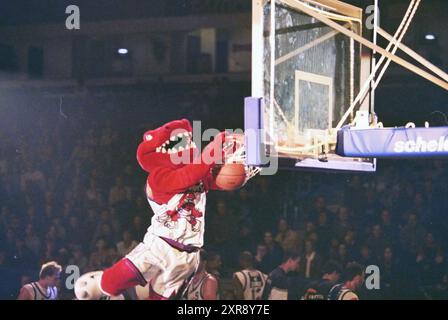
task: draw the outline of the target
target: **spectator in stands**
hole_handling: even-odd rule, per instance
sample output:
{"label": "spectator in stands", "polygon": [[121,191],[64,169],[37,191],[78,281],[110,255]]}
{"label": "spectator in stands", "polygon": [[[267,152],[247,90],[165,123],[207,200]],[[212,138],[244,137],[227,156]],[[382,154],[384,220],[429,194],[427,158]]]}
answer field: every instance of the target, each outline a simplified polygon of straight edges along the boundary
{"label": "spectator in stands", "polygon": [[118,255],[122,256],[122,257],[129,253],[132,249],[136,247],[138,243],[132,237],[131,233],[127,230],[123,232],[121,241],[117,243],[116,248],[117,246],[117,251]]}
{"label": "spectator in stands", "polygon": [[15,240],[15,245],[12,254],[14,260],[14,264],[17,266],[32,266],[36,264],[38,260],[37,256],[33,254],[33,252],[26,247],[25,242],[21,237],[17,237]]}
{"label": "spectator in stands", "polygon": [[344,244],[346,248],[347,254],[348,259],[351,260],[353,259],[358,248],[357,241],[356,243],[355,233],[353,230],[349,230],[345,235],[344,237],[343,244]]}
{"label": "spectator in stands", "polygon": [[305,241],[305,239],[310,239],[317,236],[316,228],[315,224],[311,221],[307,221],[305,224],[305,229],[303,235],[303,240],[301,241]]}
{"label": "spectator in stands", "polygon": [[244,224],[243,224],[239,226],[239,232],[237,238],[235,242],[236,248],[239,248],[240,250],[247,251],[253,251],[255,247],[255,239],[253,233],[253,229]]}
{"label": "spectator in stands", "polygon": [[67,228],[67,242],[71,244],[78,244],[83,242],[83,238],[86,236],[84,228],[79,222],[79,220],[77,216],[72,216],[69,218],[69,222]]}
{"label": "spectator in stands", "polygon": [[36,187],[44,191],[45,183],[45,178],[43,173],[39,169],[32,165],[32,162],[28,160],[24,162],[23,170],[20,177],[20,181],[21,191],[24,192],[28,190],[34,189]]}
{"label": "spectator in stands", "polygon": [[101,260],[102,260],[98,252],[95,251],[90,254],[88,265],[86,269],[89,271],[93,271],[102,269],[104,266]]}
{"label": "spectator in stands", "polygon": [[34,233],[34,229],[32,224],[28,224],[26,225],[25,236],[25,244],[28,249],[32,252],[34,256],[38,257],[40,255],[41,247],[41,241],[39,237]]}
{"label": "spectator in stands", "polygon": [[374,258],[377,259],[383,254],[385,246],[389,245],[389,244],[383,235],[381,227],[379,224],[375,224],[371,229],[371,233],[369,237],[366,242],[366,244],[369,248]]}
{"label": "spectator in stands", "polygon": [[126,201],[131,201],[131,188],[128,186],[124,185],[122,177],[117,177],[115,183],[115,185],[110,189],[109,198],[109,205],[113,206]]}
{"label": "spectator in stands", "polygon": [[132,234],[136,236],[134,237],[137,239],[142,239],[145,233],[148,226],[144,224],[142,219],[141,216],[137,215],[138,216],[134,216],[132,223]]}
{"label": "spectator in stands", "polygon": [[265,273],[269,273],[269,269],[270,267],[267,263],[266,257],[267,253],[267,246],[263,243],[261,243],[257,245],[254,260],[255,258],[255,267]]}
{"label": "spectator in stands", "polygon": [[350,221],[349,209],[345,206],[341,206],[338,211],[337,221],[336,222],[334,228],[335,235],[338,239],[342,240],[345,234],[352,229],[352,224]]}
{"label": "spectator in stands", "polygon": [[55,217],[52,222],[49,228],[49,233],[51,233],[52,237],[53,240],[63,242],[66,240],[67,236],[65,225],[62,224],[61,218],[57,217]]}
{"label": "spectator in stands", "polygon": [[427,232],[425,236],[424,244],[424,250],[429,259],[434,259],[436,255],[439,248],[439,246],[436,241],[432,232]]}
{"label": "spectator in stands", "polygon": [[362,215],[361,225],[364,227],[368,227],[374,223],[377,223],[377,214],[381,207],[379,200],[378,194],[374,188],[369,187],[364,190],[364,200],[360,214]]}
{"label": "spectator in stands", "polygon": [[370,265],[376,264],[378,260],[377,259],[373,254],[369,245],[365,244],[363,244],[360,249],[359,254],[359,256],[357,260],[360,263],[367,266]]}
{"label": "spectator in stands", "polygon": [[43,251],[43,255],[41,256],[41,260],[47,261],[52,260],[56,258],[56,254],[57,250],[56,240],[53,239],[47,235],[47,239],[44,242]]}
{"label": "spectator in stands", "polygon": [[239,198],[235,201],[237,206],[237,208],[239,215],[239,224],[246,227],[250,230],[254,230],[254,218],[253,213],[254,207],[252,201],[251,196],[247,188],[241,188],[238,193]]}
{"label": "spectator in stands", "polygon": [[94,257],[94,263],[99,263],[102,267],[109,266],[108,262],[110,261],[110,253],[109,249],[110,247],[108,243],[103,239],[99,238],[95,243],[95,251],[91,253]]}
{"label": "spectator in stands", "polygon": [[310,279],[316,279],[320,276],[321,270],[321,263],[322,263],[320,255],[316,252],[314,244],[312,240],[305,240],[305,251],[303,256],[301,260],[302,262],[302,274],[305,278]]}
{"label": "spectator in stands", "polygon": [[82,246],[76,245],[78,246],[74,246],[73,250],[72,255],[68,262],[69,265],[76,265],[79,269],[81,274],[85,273],[87,269],[88,265],[88,260],[86,256],[85,256],[81,247]]}
{"label": "spectator in stands", "polygon": [[96,233],[93,238],[93,239],[96,244],[98,239],[104,241],[107,246],[110,246],[115,244],[114,238],[111,227],[108,223],[104,223],[98,226],[100,227],[98,228]]}
{"label": "spectator in stands", "polygon": [[415,213],[411,213],[408,217],[407,223],[402,229],[400,234],[400,238],[401,244],[405,250],[409,252],[416,253],[418,246],[424,241],[425,230],[422,226],[418,224],[418,218]]}
{"label": "spectator in stands", "polygon": [[4,300],[9,299],[13,299],[16,297],[18,288],[17,287],[17,283],[15,283],[14,279],[16,276],[16,270],[12,268],[10,262],[10,258],[7,253],[5,249],[0,248],[0,279],[2,279],[2,285],[0,285],[0,299]]}
{"label": "spectator in stands", "polygon": [[238,219],[229,208],[224,200],[221,199],[216,202],[216,210],[210,213],[208,222],[207,223],[208,243],[214,250],[219,252],[226,264],[234,260],[234,256],[236,251],[235,244],[235,239],[237,238],[238,224]]}
{"label": "spectator in stands", "polygon": [[276,243],[273,237],[273,235],[271,231],[265,231],[264,234],[263,239],[263,243],[266,247],[267,251],[265,256],[264,259],[263,259],[268,272],[272,271],[282,260],[283,255],[283,251],[281,247]]}
{"label": "spectator in stands", "polygon": [[396,296],[397,292],[397,287],[399,283],[401,275],[399,261],[395,256],[392,248],[388,246],[384,250],[382,258],[379,264],[381,275],[382,290],[385,292],[384,295],[386,297],[392,299]]}
{"label": "spectator in stands", "polygon": [[384,208],[381,212],[380,216],[380,220],[379,224],[380,226],[385,239],[390,243],[394,241],[394,238],[397,232],[397,227],[396,229],[395,224],[392,220],[392,218],[389,210]]}
{"label": "spectator in stands", "polygon": [[318,215],[316,230],[317,235],[319,240],[316,245],[316,249],[323,255],[330,255],[330,249],[329,244],[334,236],[331,224],[330,225],[328,214],[326,211],[321,211]]}
{"label": "spectator in stands", "polygon": [[86,200],[89,206],[101,207],[104,203],[102,195],[100,190],[97,186],[96,180],[94,179],[90,179],[89,186],[86,191],[85,194]]}
{"label": "spectator in stands", "polygon": [[448,263],[446,259],[446,252],[443,247],[440,246],[437,250],[434,260],[433,271],[436,282],[443,278],[443,277],[446,273],[448,269]]}
{"label": "spectator in stands", "polygon": [[334,255],[330,256],[330,258],[336,261],[341,265],[345,267],[349,261],[350,260],[347,249],[346,245],[343,243],[339,243],[337,249],[337,250]]}
{"label": "spectator in stands", "polygon": [[299,237],[298,233],[294,230],[290,229],[290,228],[286,219],[282,218],[278,220],[278,231],[275,237],[275,241],[279,244],[284,251],[298,250],[299,246]]}
{"label": "spectator in stands", "polygon": [[319,195],[314,200],[311,210],[310,215],[303,218],[307,218],[313,220],[311,221],[316,221],[321,213],[329,214],[329,210],[328,212],[325,196]]}

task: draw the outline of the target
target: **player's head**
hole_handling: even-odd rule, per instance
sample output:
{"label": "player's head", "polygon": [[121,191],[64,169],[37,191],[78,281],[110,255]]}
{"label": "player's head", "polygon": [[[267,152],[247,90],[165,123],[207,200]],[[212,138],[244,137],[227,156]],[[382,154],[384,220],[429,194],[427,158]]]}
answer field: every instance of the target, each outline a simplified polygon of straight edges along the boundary
{"label": "player's head", "polygon": [[288,222],[285,218],[280,218],[278,221],[278,231],[280,232],[284,232],[288,231],[289,227]]}
{"label": "player's head", "polygon": [[264,232],[263,240],[265,245],[270,246],[274,244],[274,239],[272,231],[269,230]]}
{"label": "player's head", "polygon": [[199,254],[200,260],[200,264],[198,269],[201,270],[205,270],[207,268],[207,264],[209,259],[209,255],[207,251],[204,249],[200,249]]}
{"label": "player's head", "polygon": [[347,266],[344,273],[344,279],[346,282],[350,282],[354,290],[359,289],[362,285],[364,281],[365,273],[365,268],[361,265],[355,262],[350,262]]}
{"label": "player's head", "polygon": [[393,258],[393,250],[390,246],[386,246],[388,247],[385,247],[384,251],[383,258],[385,261],[391,261]]}
{"label": "player's head", "polygon": [[218,253],[211,251],[210,250],[207,254],[207,270],[211,272],[213,271],[217,271],[221,268],[222,262],[221,257]]}
{"label": "player's head", "polygon": [[61,271],[62,271],[62,267],[54,261],[50,261],[50,262],[44,264],[41,268],[39,276],[39,280],[44,282],[49,286],[55,286],[57,283],[59,279]]}
{"label": "player's head", "polygon": [[297,252],[293,251],[289,251],[285,253],[281,266],[280,266],[286,273],[291,272],[296,272],[299,270],[300,260],[300,256]]}
{"label": "player's head", "polygon": [[248,251],[245,251],[241,253],[239,258],[240,266],[244,269],[248,268],[252,268],[254,263],[254,259],[252,253]]}
{"label": "player's head", "polygon": [[342,274],[342,267],[337,261],[331,260],[330,260],[323,266],[322,273],[322,278],[331,282],[335,282],[339,281]]}

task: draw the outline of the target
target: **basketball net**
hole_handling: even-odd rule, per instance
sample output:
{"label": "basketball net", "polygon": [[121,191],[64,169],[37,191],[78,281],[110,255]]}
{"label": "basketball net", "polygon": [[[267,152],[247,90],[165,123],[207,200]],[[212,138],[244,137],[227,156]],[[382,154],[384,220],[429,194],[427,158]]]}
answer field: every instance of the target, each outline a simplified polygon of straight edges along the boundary
{"label": "basketball net", "polygon": [[243,185],[245,185],[247,182],[249,180],[258,174],[261,170],[261,168],[247,165],[246,162],[245,139],[244,134],[239,134],[233,133],[226,135],[223,145],[224,163],[227,164],[235,163],[244,165],[246,173],[246,177],[245,181]]}

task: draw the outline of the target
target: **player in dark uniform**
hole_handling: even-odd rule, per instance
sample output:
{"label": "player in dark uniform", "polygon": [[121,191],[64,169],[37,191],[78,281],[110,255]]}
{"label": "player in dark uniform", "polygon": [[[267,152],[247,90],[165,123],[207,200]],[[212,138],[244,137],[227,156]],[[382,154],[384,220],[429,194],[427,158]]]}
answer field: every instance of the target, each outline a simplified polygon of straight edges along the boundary
{"label": "player in dark uniform", "polygon": [[321,279],[309,282],[301,299],[304,300],[328,300],[328,293],[330,292],[331,288],[335,286],[340,279],[342,272],[342,268],[340,264],[335,261],[330,261],[323,267],[322,274],[323,274]]}
{"label": "player in dark uniform", "polygon": [[349,263],[344,273],[344,282],[334,285],[330,290],[328,296],[328,300],[360,300],[356,292],[361,287],[364,282],[365,272],[365,268],[361,265],[355,262],[351,262],[353,263]]}
{"label": "player in dark uniform", "polygon": [[270,273],[263,293],[263,300],[297,300],[300,296],[299,292],[303,292],[303,288],[308,284],[309,280],[298,275],[300,260],[300,256],[294,252],[289,252],[285,254],[282,264]]}

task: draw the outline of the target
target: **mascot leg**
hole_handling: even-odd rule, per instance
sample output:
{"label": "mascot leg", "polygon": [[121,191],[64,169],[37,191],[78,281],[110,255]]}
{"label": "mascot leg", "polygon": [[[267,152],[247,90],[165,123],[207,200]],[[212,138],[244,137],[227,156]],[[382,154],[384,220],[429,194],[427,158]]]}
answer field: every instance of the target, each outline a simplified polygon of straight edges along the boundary
{"label": "mascot leg", "polygon": [[118,262],[110,268],[105,270],[101,278],[100,286],[102,291],[108,295],[115,296],[120,294],[127,289],[134,287],[138,285],[144,286],[146,285],[146,281],[141,273],[129,259],[125,258]]}
{"label": "mascot leg", "polygon": [[138,285],[145,286],[146,282],[139,270],[134,265],[129,259],[124,258],[108,269],[102,271],[87,273],[79,278],[75,285],[75,293],[77,298],[81,300],[97,300],[108,296],[117,297],[127,289]]}

